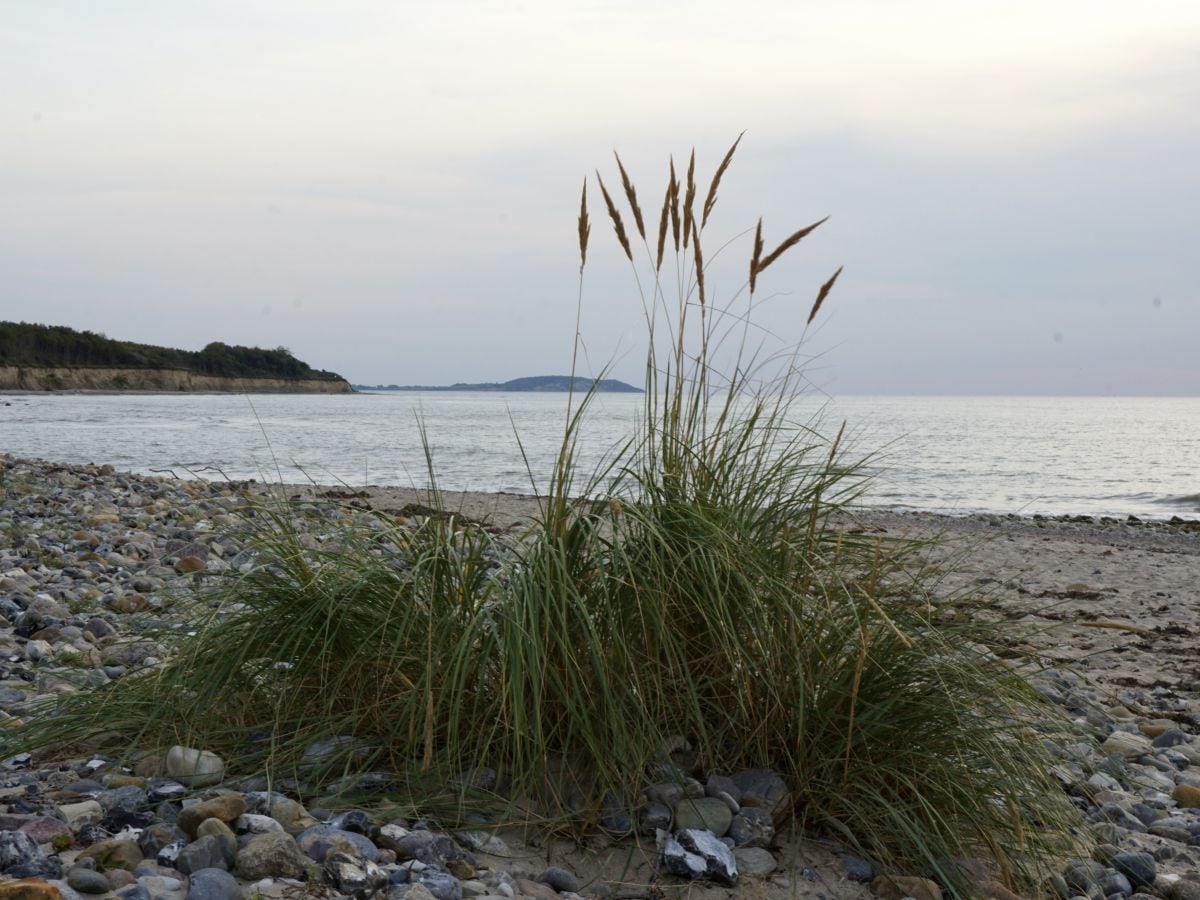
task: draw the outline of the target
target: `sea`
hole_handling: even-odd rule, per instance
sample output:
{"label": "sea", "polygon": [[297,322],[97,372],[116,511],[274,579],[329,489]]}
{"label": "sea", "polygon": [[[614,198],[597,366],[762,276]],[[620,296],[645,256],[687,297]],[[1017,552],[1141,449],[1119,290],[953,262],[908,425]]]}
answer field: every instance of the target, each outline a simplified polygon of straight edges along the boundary
{"label": "sea", "polygon": [[[479,392],[371,392],[349,395],[0,394],[0,452],[70,463],[106,463],[136,473],[220,479],[428,487],[431,467],[442,489],[530,494],[544,489],[562,440],[567,410],[566,394]],[[842,447],[848,458],[862,461],[870,478],[862,505],[955,514],[1136,516],[1143,519],[1200,518],[1200,398],[923,396],[811,396],[797,397],[789,415],[796,422],[831,440],[845,422]],[[582,426],[578,449],[579,469],[590,472],[630,438],[642,414],[642,394],[603,394],[596,397]]]}

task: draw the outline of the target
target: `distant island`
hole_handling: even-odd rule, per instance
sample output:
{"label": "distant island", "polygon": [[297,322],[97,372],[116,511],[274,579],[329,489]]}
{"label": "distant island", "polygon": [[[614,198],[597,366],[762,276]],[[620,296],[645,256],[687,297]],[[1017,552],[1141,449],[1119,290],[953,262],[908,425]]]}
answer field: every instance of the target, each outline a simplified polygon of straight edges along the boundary
{"label": "distant island", "polygon": [[350,384],[337,373],[314,369],[283,348],[267,349],[212,342],[198,352],[110,339],[104,335],[65,327],[3,321],[0,325],[0,390],[67,390],[205,392],[350,393]]}
{"label": "distant island", "polygon": [[403,385],[352,385],[356,391],[437,391],[441,392],[456,391],[519,392],[566,392],[572,390],[581,393],[594,389],[599,392],[624,393],[644,393],[641,389],[615,379],[594,379],[578,376],[554,375],[516,378],[505,382],[461,383],[445,386]]}

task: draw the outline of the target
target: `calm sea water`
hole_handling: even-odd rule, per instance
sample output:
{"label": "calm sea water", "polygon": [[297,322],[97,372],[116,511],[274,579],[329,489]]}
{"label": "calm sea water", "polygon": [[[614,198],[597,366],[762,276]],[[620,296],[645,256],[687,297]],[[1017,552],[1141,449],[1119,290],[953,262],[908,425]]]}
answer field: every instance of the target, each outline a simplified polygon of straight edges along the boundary
{"label": "calm sea water", "polygon": [[[442,487],[457,490],[531,492],[531,475],[543,486],[561,438],[566,399],[562,394],[398,393],[343,395],[0,395],[0,451],[67,462],[98,462],[137,472],[328,483],[426,485],[427,479],[420,432],[423,422]],[[1197,517],[1200,512],[1200,398],[855,397],[834,399],[805,398],[796,405],[799,419],[821,413],[822,431],[831,437],[844,418],[853,453],[873,456],[874,485],[865,502],[877,506],[956,513],[979,512]],[[582,466],[592,466],[629,434],[641,411],[640,395],[600,395],[590,415],[582,445]]]}

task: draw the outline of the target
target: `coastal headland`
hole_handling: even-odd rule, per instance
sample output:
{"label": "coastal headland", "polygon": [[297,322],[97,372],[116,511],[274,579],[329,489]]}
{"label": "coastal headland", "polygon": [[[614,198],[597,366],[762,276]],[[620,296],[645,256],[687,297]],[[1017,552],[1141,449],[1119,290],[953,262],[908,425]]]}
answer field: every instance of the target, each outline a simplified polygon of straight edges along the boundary
{"label": "coastal headland", "polygon": [[11,391],[179,392],[278,393],[351,393],[351,386],[343,379],[304,379],[246,376],[224,376],[201,373],[178,368],[160,369],[110,367],[42,367],[0,366],[0,390]]}
{"label": "coastal headland", "polygon": [[43,391],[304,393],[351,393],[349,382],[336,373],[314,369],[283,347],[268,349],[211,342],[198,352],[111,339],[104,335],[69,328],[28,323],[0,322],[0,390]]}
{"label": "coastal headland", "polygon": [[[839,516],[834,526],[848,534],[932,538],[925,560],[944,572],[930,615],[991,617],[1012,622],[1014,643],[1033,649],[1044,665],[1027,677],[1079,727],[1056,747],[1057,777],[1100,844],[1093,858],[1062,862],[1063,896],[1086,893],[1087,884],[1178,900],[1200,897],[1200,653],[1200,526],[1195,522],[1095,522],[1082,518],[956,517],[866,510]],[[730,896],[728,887],[674,881],[660,872],[654,839],[633,844],[598,838],[580,843],[511,830],[448,833],[425,821],[370,830],[355,811],[338,813],[279,794],[259,778],[224,780],[223,760],[144,757],[132,768],[78,745],[58,756],[12,748],[3,763],[2,828],[13,833],[10,869],[79,890],[105,893],[135,884],[183,900],[187,880],[271,898],[284,897],[320,850],[336,838],[352,845],[334,866],[339,892],[352,894],[353,879],[400,871],[432,896],[612,897],[614,891],[712,899]],[[404,525],[438,514],[423,491],[380,486],[362,488],[188,480],[134,475],[97,465],[67,465],[0,455],[0,644],[5,660],[0,681],[0,718],[8,728],[20,724],[37,698],[102,687],[162,664],[156,635],[178,598],[221,576],[253,568],[254,550],[239,534],[240,511],[253,501],[301,501],[315,505],[321,516],[305,544],[317,548],[330,539],[320,523],[378,512]],[[741,871],[736,897],[870,898],[871,863],[826,836],[772,830],[769,838],[734,849]],[[516,541],[538,514],[537,498],[511,494],[447,494],[442,508]],[[119,821],[138,816],[138,838],[120,837]],[[926,897],[930,881],[904,881],[908,894]],[[177,802],[191,792],[203,803],[185,815]],[[237,861],[221,863],[226,830]],[[108,866],[117,853],[130,864]]]}

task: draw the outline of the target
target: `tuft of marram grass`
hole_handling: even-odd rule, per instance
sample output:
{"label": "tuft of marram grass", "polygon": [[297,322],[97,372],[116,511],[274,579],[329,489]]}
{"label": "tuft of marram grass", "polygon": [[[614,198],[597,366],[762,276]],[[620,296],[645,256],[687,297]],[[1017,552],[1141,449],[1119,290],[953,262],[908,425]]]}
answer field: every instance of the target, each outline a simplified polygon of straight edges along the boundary
{"label": "tuft of marram grass", "polygon": [[[494,536],[448,514],[435,490],[429,503],[439,513],[412,527],[351,511],[339,525],[300,505],[248,508],[247,544],[258,549],[260,564],[196,598],[194,639],[168,631],[167,663],[102,690],[62,696],[56,709],[0,736],[3,753],[110,735],[115,750],[184,743],[219,750],[237,773],[292,777],[329,791],[363,769],[390,772],[404,804],[455,823],[487,801],[503,804],[502,817],[556,817],[586,831],[609,805],[635,811],[642,789],[670,762],[692,775],[766,766],[785,775],[794,801],[781,817],[866,853],[885,872],[930,875],[957,896],[972,893],[954,859],[990,857],[1018,891],[1034,888],[1046,862],[1068,849],[1075,817],[1050,772],[1042,736],[1061,726],[1048,706],[995,652],[1009,637],[1004,624],[938,621],[931,616],[929,575],[916,542],[845,531],[836,518],[869,486],[859,465],[796,413],[797,356],[759,358],[751,347],[726,374],[711,356],[730,320],[707,295],[699,328],[692,322],[691,284],[704,284],[700,238],[706,222],[687,215],[694,199],[694,174],[683,236],[695,251],[680,271],[678,314],[661,304],[642,304],[670,321],[668,350],[649,344],[645,411],[634,437],[594,473],[577,472],[577,445],[593,394],[570,412],[549,486],[534,483],[544,501],[540,520],[496,578]],[[480,765],[501,771],[504,795],[483,798],[464,787],[464,773]],[[763,262],[760,223],[751,257],[751,281],[800,238],[787,240]],[[304,749],[334,737],[342,751],[314,769]],[[600,181],[619,245],[633,259],[619,215]],[[586,198],[580,216],[581,263],[586,263]],[[837,273],[820,288],[810,322],[833,287]],[[680,201],[673,165],[667,213]],[[682,742],[690,747],[686,760],[664,753]]]}

